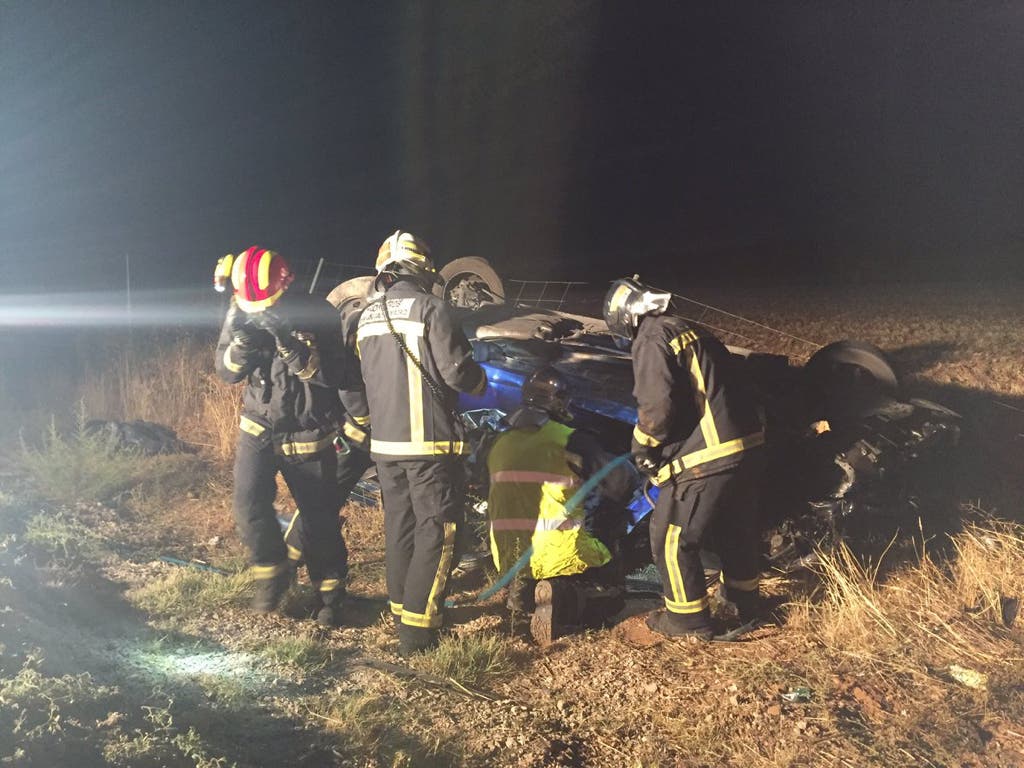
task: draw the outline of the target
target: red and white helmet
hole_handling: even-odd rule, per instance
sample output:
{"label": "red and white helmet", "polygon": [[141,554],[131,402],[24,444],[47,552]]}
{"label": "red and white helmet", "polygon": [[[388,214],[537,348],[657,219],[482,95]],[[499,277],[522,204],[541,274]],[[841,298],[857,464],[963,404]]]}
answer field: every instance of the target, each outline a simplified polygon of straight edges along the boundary
{"label": "red and white helmet", "polygon": [[239,308],[248,313],[260,312],[272,305],[277,301],[293,280],[294,276],[287,262],[280,254],[257,246],[253,246],[240,253],[234,260],[231,272],[231,278],[236,302]]}

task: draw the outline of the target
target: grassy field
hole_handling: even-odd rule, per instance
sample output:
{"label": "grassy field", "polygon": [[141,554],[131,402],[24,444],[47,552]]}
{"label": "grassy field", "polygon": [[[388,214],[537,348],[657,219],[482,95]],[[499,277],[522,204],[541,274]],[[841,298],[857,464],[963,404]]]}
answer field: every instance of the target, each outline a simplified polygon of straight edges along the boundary
{"label": "grassy field", "polygon": [[[380,510],[348,507],[346,532],[352,554],[350,621],[342,629],[325,632],[308,619],[309,587],[299,582],[280,616],[256,617],[244,608],[252,587],[230,520],[230,463],[239,392],[213,378],[211,341],[198,337],[101,343],[82,338],[62,350],[68,376],[51,360],[25,365],[51,371],[36,387],[6,380],[0,405],[8,418],[0,482],[0,759],[16,765],[247,766],[719,766],[1001,766],[1024,765],[1024,636],[1014,615],[1024,584],[1021,471],[1024,434],[1024,289],[1017,286],[979,287],[919,286],[838,292],[806,288],[765,295],[739,288],[684,292],[764,325],[699,310],[734,343],[804,358],[816,344],[842,338],[864,338],[889,352],[909,392],[957,408],[964,416],[963,449],[951,463],[943,488],[960,514],[953,526],[904,531],[881,561],[844,548],[827,554],[815,577],[769,579],[769,589],[786,602],[784,625],[730,645],[697,646],[657,640],[635,618],[538,650],[500,598],[479,606],[468,599],[484,585],[479,574],[457,578],[452,633],[437,651],[402,664],[384,607]],[[113,454],[75,429],[83,411],[89,418],[144,418],[172,426],[199,454],[149,459]],[[219,569],[170,565],[164,555]],[[655,603],[636,600],[629,612],[640,613]]]}

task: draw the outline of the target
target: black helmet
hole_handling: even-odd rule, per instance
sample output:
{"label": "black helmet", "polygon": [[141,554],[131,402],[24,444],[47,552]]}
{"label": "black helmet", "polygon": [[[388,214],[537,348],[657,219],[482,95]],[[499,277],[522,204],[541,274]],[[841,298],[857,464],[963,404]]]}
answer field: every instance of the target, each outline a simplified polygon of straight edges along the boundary
{"label": "black helmet", "polygon": [[522,389],[522,404],[546,411],[553,418],[560,421],[568,421],[571,417],[569,407],[570,399],[569,386],[564,376],[552,367],[543,367],[534,372],[527,380]]}
{"label": "black helmet", "polygon": [[638,276],[617,280],[613,283],[606,296],[603,309],[604,318],[617,346],[626,350],[630,347],[635,336],[641,318],[649,314],[662,314],[668,309],[672,294],[655,292],[637,280]]}

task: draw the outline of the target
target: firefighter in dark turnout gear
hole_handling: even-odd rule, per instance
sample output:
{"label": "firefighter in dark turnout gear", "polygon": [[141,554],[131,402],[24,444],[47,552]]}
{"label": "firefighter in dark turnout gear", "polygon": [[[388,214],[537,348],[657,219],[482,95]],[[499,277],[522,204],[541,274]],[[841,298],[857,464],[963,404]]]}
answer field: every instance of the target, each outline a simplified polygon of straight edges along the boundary
{"label": "firefighter in dark turnout gear", "polygon": [[[336,508],[340,510],[345,506],[352,492],[372,463],[369,453],[369,426],[361,426],[347,410],[340,426],[340,434],[334,441],[336,453]],[[308,535],[306,517],[301,508],[297,508],[287,526],[284,536],[290,566],[297,569],[305,563],[305,549],[304,542]],[[321,624],[335,626],[339,620],[333,614],[339,613],[340,603],[326,605],[322,599],[322,592],[318,591],[314,601],[314,610]],[[344,553],[344,558],[347,563],[347,552],[343,535],[340,540]],[[339,519],[339,527],[343,527],[345,519],[342,515]]]}
{"label": "firefighter in dark turnout gear", "polygon": [[284,539],[272,505],[276,494],[276,474],[280,471],[304,517],[302,545],[310,577],[323,603],[317,620],[332,625],[339,621],[347,571],[347,556],[338,526],[334,439],[341,412],[338,391],[345,368],[336,315],[327,303],[301,293],[286,293],[293,276],[283,257],[271,251],[253,246],[234,259],[230,275],[235,291],[219,337],[215,363],[219,375],[229,383],[246,382],[234,468],[234,513],[237,526],[250,557],[256,585],[253,609],[264,613],[276,609],[292,578]]}
{"label": "firefighter in dark turnout gear", "polygon": [[[361,379],[357,375],[345,385],[356,387],[339,391],[345,412],[338,437],[335,442],[337,463],[336,479],[339,510],[344,507],[351,493],[372,463],[369,453],[369,414]],[[354,359],[356,327],[359,315],[369,299],[367,291],[372,289],[372,278],[354,278],[338,286],[326,298],[340,313],[342,339],[350,355],[350,359]],[[297,508],[285,532],[285,540],[289,559],[297,568],[303,561],[304,518]],[[345,523],[342,516],[340,524]]]}
{"label": "firefighter in dark turnout gear", "polygon": [[495,439],[487,455],[489,478],[488,512],[492,555],[499,573],[505,573],[530,551],[529,562],[510,587],[511,607],[531,612],[531,635],[542,646],[579,628],[599,626],[624,606],[623,576],[618,541],[625,532],[624,508],[632,494],[632,473],[627,469],[613,470],[582,505],[566,507],[580,485],[610,460],[592,435],[567,425],[571,419],[567,381],[553,368],[542,368],[531,375],[522,388],[522,407],[508,418],[509,428]]}
{"label": "firefighter in dark turnout gear", "polygon": [[647,625],[662,634],[710,639],[713,634],[700,551],[705,539],[713,539],[722,561],[721,576],[724,598],[736,604],[743,622],[755,617],[759,607],[759,553],[758,500],[763,464],[764,432],[757,407],[727,348],[703,327],[666,313],[671,295],[655,293],[634,279],[616,281],[607,295],[603,311],[610,330],[620,347],[631,347],[638,415],[631,445],[636,464],[660,489],[650,525],[651,549],[663,583],[666,610],[650,615]]}
{"label": "firefighter in dark turnout gear", "polygon": [[460,457],[468,452],[455,411],[457,391],[479,393],[486,387],[486,374],[473,359],[470,344],[442,301],[430,292],[438,277],[426,245],[412,234],[397,231],[382,244],[378,253],[376,286],[383,295],[362,311],[357,328],[357,347],[372,424],[370,450],[377,467],[385,515],[386,573],[391,613],[397,620],[401,654],[406,655],[435,646],[443,619],[443,606],[451,571],[457,562],[456,544],[463,517],[463,481]]}

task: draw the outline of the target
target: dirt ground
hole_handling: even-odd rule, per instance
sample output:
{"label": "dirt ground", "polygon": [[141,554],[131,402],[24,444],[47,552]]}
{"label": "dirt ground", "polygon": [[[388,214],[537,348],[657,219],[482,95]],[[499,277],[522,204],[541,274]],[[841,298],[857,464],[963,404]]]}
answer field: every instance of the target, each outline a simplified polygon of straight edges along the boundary
{"label": "dirt ground", "polygon": [[[351,600],[346,627],[324,631],[308,618],[308,588],[296,587],[283,615],[255,616],[245,608],[245,593],[214,602],[186,590],[177,608],[159,607],[151,588],[195,577],[197,590],[218,589],[234,577],[160,560],[166,555],[235,572],[242,561],[228,510],[230,479],[223,466],[211,465],[201,486],[158,504],[130,493],[102,503],[54,504],[30,488],[11,451],[0,472],[0,761],[14,765],[249,766],[581,766],[1024,765],[1024,694],[992,677],[987,687],[959,682],[937,668],[889,669],[835,650],[796,617],[728,644],[695,645],[656,638],[643,625],[642,616],[658,601],[635,596],[612,627],[566,638],[543,650],[531,643],[522,617],[509,615],[501,595],[480,606],[471,599],[487,583],[478,571],[457,576],[451,617],[454,637],[468,641],[448,668],[438,661],[402,662],[385,609],[379,510],[349,509],[346,530],[352,557]],[[729,295],[715,303],[811,341],[856,337],[877,343],[890,353],[911,392],[957,408],[965,415],[964,446],[947,471],[951,507],[1019,518],[1024,437],[1024,374],[1021,367],[1023,290],[1011,286],[974,293],[946,289],[890,290],[834,295],[803,289],[790,296]],[[768,585],[784,601],[814,600],[815,579],[774,577]],[[764,348],[801,355],[803,343],[744,326]],[[1007,678],[1024,668],[1019,626],[1005,633]],[[47,539],[28,530],[39,516],[67,526]],[[489,652],[494,668],[468,677],[480,654]],[[968,672],[984,664],[980,656],[961,660]],[[496,639],[490,651],[473,650],[482,637]],[[899,557],[911,558],[911,548],[894,548]]]}

